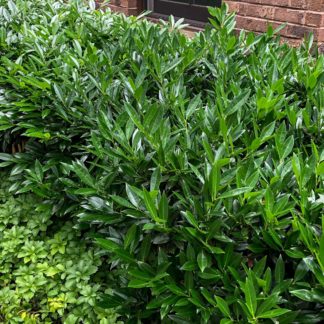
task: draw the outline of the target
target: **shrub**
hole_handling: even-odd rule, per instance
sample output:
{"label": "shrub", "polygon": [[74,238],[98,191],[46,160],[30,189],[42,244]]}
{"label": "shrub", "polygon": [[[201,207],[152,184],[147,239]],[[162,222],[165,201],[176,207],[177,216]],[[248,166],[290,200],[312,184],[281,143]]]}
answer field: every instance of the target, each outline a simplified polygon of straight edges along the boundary
{"label": "shrub", "polygon": [[51,204],[56,215],[78,218],[80,230],[90,231],[90,236],[108,253],[107,268],[114,281],[113,291],[102,296],[100,307],[117,307],[125,322],[202,323],[288,323],[321,322],[324,317],[324,236],[322,232],[324,160],[323,133],[324,120],[323,57],[312,51],[312,36],[299,50],[281,44],[271,27],[265,35],[241,34],[234,36],[234,15],[228,15],[226,7],[211,10],[211,25],[191,40],[177,31],[182,21],[158,26],[144,20],[93,10],[74,0],[68,4],[57,1],[17,1],[2,2],[0,85],[2,89],[1,125],[3,142],[12,142],[20,135],[29,138],[25,152],[13,155],[1,154],[2,166],[13,166],[11,176],[15,183],[11,190],[20,192],[33,191]]}
{"label": "shrub", "polygon": [[57,219],[50,219],[50,210],[32,195],[21,195],[15,197],[8,193],[9,184],[5,179],[3,172],[0,176],[1,183],[0,192],[0,264],[1,268],[0,277],[0,323],[70,323],[116,323],[116,317],[112,311],[104,310],[95,306],[99,294],[103,292],[105,286],[95,282],[94,276],[102,262],[96,248],[90,248],[73,228],[73,223]]}

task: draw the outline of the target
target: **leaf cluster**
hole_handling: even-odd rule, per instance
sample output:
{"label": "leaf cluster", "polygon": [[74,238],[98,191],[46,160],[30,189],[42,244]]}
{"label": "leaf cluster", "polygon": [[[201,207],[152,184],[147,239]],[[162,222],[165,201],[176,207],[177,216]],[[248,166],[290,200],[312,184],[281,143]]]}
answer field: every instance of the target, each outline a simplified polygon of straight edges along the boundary
{"label": "leaf cluster", "polygon": [[73,229],[73,223],[51,217],[50,206],[43,203],[32,194],[14,196],[7,191],[11,183],[5,180],[6,173],[0,172],[0,227],[1,231],[0,238],[0,323],[64,323],[68,324],[83,323],[93,323],[108,324],[117,323],[117,316],[113,310],[105,310],[95,306],[100,296],[108,285],[98,284],[100,271],[103,259],[98,252],[98,248],[91,246],[79,237],[79,232]]}

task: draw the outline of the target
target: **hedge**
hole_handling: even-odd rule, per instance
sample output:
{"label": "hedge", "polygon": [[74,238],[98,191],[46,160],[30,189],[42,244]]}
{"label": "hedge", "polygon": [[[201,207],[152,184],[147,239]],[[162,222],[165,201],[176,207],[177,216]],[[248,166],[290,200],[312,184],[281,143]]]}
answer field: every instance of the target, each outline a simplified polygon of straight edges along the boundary
{"label": "hedge", "polygon": [[[99,306],[117,309],[124,323],[316,323],[324,320],[324,237],[323,233],[324,127],[324,59],[313,46],[312,36],[308,37],[301,48],[292,48],[282,43],[271,26],[262,36],[243,32],[235,34],[235,16],[227,13],[227,7],[210,9],[211,21],[204,31],[189,39],[179,32],[183,24],[182,20],[157,25],[143,19],[94,10],[93,2],[88,6],[81,1],[1,1],[0,30],[0,80],[1,96],[0,125],[3,150],[1,167],[11,167],[12,192],[35,192],[51,207],[53,215],[78,220],[78,229],[102,248],[107,255],[106,268],[112,281],[112,293],[103,295]],[[23,152],[8,154],[13,146]]]}

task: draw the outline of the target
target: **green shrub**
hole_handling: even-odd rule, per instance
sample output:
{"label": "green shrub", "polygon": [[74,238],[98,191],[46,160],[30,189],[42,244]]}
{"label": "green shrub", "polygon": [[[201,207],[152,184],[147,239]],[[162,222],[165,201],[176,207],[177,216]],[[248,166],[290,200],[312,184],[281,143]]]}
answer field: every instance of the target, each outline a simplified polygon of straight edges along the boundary
{"label": "green shrub", "polygon": [[98,323],[107,324],[116,323],[116,317],[112,311],[106,311],[95,306],[99,294],[103,292],[104,285],[95,282],[94,276],[102,262],[97,249],[91,248],[79,236],[78,232],[73,229],[73,223],[51,218],[49,210],[45,205],[40,205],[39,200],[32,195],[22,195],[15,197],[8,193],[8,184],[5,180],[5,175],[1,173],[0,202],[0,268],[0,323],[64,323],[68,324],[77,323]]}
{"label": "green shrub", "polygon": [[117,307],[125,322],[202,323],[315,323],[324,320],[324,237],[323,233],[324,127],[324,58],[312,50],[312,36],[297,50],[281,44],[271,27],[265,35],[246,34],[234,35],[234,17],[223,9],[211,9],[211,26],[190,40],[178,32],[180,22],[158,26],[144,20],[91,10],[75,0],[68,4],[58,1],[0,1],[2,6],[0,42],[2,56],[0,68],[2,142],[10,144],[20,136],[29,138],[25,152],[13,155],[1,154],[2,166],[13,166],[11,176],[15,183],[11,190],[21,192],[33,191],[51,204],[56,215],[78,218],[80,230],[87,230],[109,256],[106,266],[113,280],[113,291],[103,296],[99,305],[106,308]]}

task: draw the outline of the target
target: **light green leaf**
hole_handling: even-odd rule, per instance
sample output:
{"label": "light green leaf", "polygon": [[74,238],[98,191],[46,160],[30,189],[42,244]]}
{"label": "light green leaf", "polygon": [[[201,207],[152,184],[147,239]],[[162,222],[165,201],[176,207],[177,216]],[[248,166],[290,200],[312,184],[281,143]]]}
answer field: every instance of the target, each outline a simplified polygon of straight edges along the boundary
{"label": "light green leaf", "polygon": [[41,164],[38,159],[36,159],[35,164],[35,173],[39,182],[42,182],[43,180],[44,175],[43,168]]}
{"label": "light green leaf", "polygon": [[281,254],[276,263],[275,270],[275,277],[276,283],[281,283],[283,281],[285,272],[285,266]]}
{"label": "light green leaf", "polygon": [[281,308],[277,309],[271,310],[259,315],[258,318],[269,319],[278,317],[287,313],[291,311],[287,309],[282,309]]}
{"label": "light green leaf", "polygon": [[208,267],[210,262],[209,257],[203,250],[198,254],[197,259],[198,265],[202,273],[203,272],[204,272],[207,267]]}
{"label": "light green leaf", "polygon": [[312,302],[313,300],[313,295],[311,291],[304,289],[300,289],[298,290],[294,290],[290,291],[290,295],[291,294],[302,300],[309,302]]}
{"label": "light green leaf", "polygon": [[181,296],[187,296],[187,295],[184,289],[181,288],[175,284],[170,284],[166,285],[166,288],[176,295]]}
{"label": "light green leaf", "polygon": [[56,95],[63,104],[65,104],[64,96],[61,88],[55,83],[53,85],[54,90]]}
{"label": "light green leaf", "polygon": [[130,288],[141,288],[150,287],[149,281],[145,280],[135,279],[129,281],[128,286]]}
{"label": "light green leaf", "polygon": [[224,193],[217,198],[222,199],[234,197],[240,195],[244,193],[250,192],[250,191],[254,189],[251,187],[241,187],[243,188],[239,188],[231,190],[230,190]]}
{"label": "light green leaf", "polygon": [[124,248],[127,249],[134,241],[136,237],[137,229],[137,225],[135,224],[133,224],[129,229],[126,234],[125,236],[124,243]]}
{"label": "light green leaf", "polygon": [[215,161],[210,172],[209,181],[210,193],[212,201],[215,201],[217,194],[219,190],[221,174],[220,169],[220,165],[219,167],[218,161]]}
{"label": "light green leaf", "polygon": [[284,144],[283,153],[281,157],[281,159],[285,159],[292,151],[294,146],[294,137],[292,136],[290,136],[285,142]]}
{"label": "light green leaf", "polygon": [[134,207],[128,200],[122,197],[114,195],[111,195],[110,198],[118,204],[124,207],[128,208],[133,209]]}
{"label": "light green leaf", "polygon": [[235,100],[234,104],[232,103],[230,107],[226,112],[225,110],[225,114],[228,116],[236,112],[243,107],[243,106],[247,101],[250,95],[251,90],[247,90],[249,91],[244,92],[238,96]]}
{"label": "light green leaf", "polygon": [[126,184],[126,193],[129,200],[135,207],[139,207],[139,202],[140,202],[139,198],[134,191],[130,185]]}
{"label": "light green leaf", "polygon": [[216,302],[217,302],[217,306],[221,312],[222,312],[225,317],[230,318],[231,318],[231,313],[227,303],[224,299],[218,296],[215,296]]}
{"label": "light green leaf", "polygon": [[257,309],[257,302],[256,293],[253,281],[253,278],[251,274],[251,270],[250,270],[246,279],[245,287],[244,289],[246,305],[249,310],[251,315],[254,317]]}
{"label": "light green leaf", "polygon": [[159,167],[157,167],[152,174],[150,184],[150,191],[157,190],[159,189],[160,184],[162,176],[161,177],[161,172]]}
{"label": "light green leaf", "polygon": [[163,221],[158,217],[158,212],[153,199],[150,192],[149,192],[145,189],[143,190],[144,200],[145,204],[147,209],[148,210],[151,217],[155,222],[160,223]]}
{"label": "light green leaf", "polygon": [[169,218],[169,210],[168,199],[165,193],[163,193],[160,200],[159,205],[159,218],[165,223],[167,223]]}
{"label": "light green leaf", "polygon": [[187,119],[192,115],[201,103],[201,95],[200,93],[192,99],[189,104],[185,114]]}
{"label": "light green leaf", "polygon": [[95,180],[90,174],[88,170],[85,166],[83,162],[79,160],[75,161],[77,162],[73,162],[73,170],[77,175],[83,183],[90,187],[95,188],[96,188],[96,185]]}
{"label": "light green leaf", "polygon": [[197,229],[199,230],[199,226],[198,222],[194,216],[190,211],[186,211],[188,212],[181,212],[181,213],[186,219],[189,223]]}
{"label": "light green leaf", "polygon": [[97,244],[106,250],[110,252],[112,252],[121,247],[120,246],[120,245],[109,239],[107,239],[97,238],[96,240]]}

